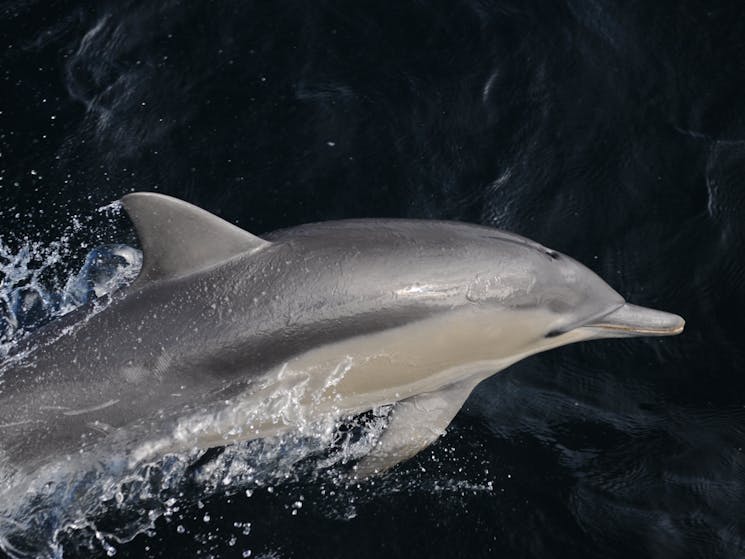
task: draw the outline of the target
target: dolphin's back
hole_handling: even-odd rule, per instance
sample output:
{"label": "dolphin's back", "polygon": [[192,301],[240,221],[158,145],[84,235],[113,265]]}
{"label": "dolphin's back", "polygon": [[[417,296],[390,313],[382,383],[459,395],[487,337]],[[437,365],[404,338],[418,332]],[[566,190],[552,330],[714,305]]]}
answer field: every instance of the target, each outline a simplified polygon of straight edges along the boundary
{"label": "dolphin's back", "polygon": [[366,219],[351,219],[310,223],[275,231],[264,235],[264,239],[271,242],[283,242],[302,239],[308,242],[329,242],[341,250],[347,250],[352,246],[376,246],[387,249],[409,245],[440,250],[461,250],[465,247],[472,249],[481,245],[488,251],[493,251],[495,240],[524,246],[546,253],[554,253],[538,243],[516,234],[480,225],[451,221],[394,218],[368,218]]}

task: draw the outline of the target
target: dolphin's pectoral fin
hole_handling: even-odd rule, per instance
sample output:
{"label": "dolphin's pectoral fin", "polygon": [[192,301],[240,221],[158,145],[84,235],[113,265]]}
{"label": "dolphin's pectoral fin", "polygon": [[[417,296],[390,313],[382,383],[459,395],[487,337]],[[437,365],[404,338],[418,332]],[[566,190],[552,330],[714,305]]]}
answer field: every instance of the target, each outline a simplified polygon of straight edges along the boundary
{"label": "dolphin's pectoral fin", "polygon": [[126,195],[120,201],[134,225],[143,251],[143,267],[137,279],[137,283],[180,277],[205,269],[240,254],[253,252],[271,244],[243,230],[193,205],[161,194],[140,192]]}
{"label": "dolphin's pectoral fin", "polygon": [[460,409],[478,382],[473,380],[465,380],[434,392],[425,393],[397,402],[391,412],[388,426],[381,436],[376,447],[357,464],[354,475],[358,478],[364,478],[377,473],[381,473],[397,464],[410,458],[431,444],[444,433],[447,427]]}

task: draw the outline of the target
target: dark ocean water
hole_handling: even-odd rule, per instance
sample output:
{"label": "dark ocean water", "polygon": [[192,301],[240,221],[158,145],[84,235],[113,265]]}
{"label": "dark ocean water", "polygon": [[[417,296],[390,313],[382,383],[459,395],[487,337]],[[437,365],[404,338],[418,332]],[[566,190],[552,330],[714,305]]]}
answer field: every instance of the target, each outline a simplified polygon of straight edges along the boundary
{"label": "dark ocean water", "polygon": [[[156,495],[128,508],[103,506],[83,512],[89,524],[66,525],[56,540],[65,557],[117,556],[312,557],[566,557],[745,558],[745,4],[739,2],[486,1],[416,2],[101,1],[7,0],[0,2],[0,251],[3,314],[33,323],[46,320],[93,247],[109,243],[137,244],[127,219],[96,210],[132,190],[156,190],[189,200],[256,234],[308,221],[367,216],[453,219],[486,224],[517,232],[583,261],[632,302],[679,313],[688,320],[685,335],[669,339],[618,340],[580,344],[529,358],[479,386],[442,440],[383,478],[356,486],[340,485],[318,468],[301,466],[260,482],[201,484],[198,475],[177,483],[166,514]],[[46,263],[36,280],[49,291],[22,304],[8,298],[24,248]],[[118,526],[130,526],[153,509],[152,524],[116,541]],[[30,510],[50,526],[58,512],[43,502]],[[48,537],[35,531],[29,541]]]}

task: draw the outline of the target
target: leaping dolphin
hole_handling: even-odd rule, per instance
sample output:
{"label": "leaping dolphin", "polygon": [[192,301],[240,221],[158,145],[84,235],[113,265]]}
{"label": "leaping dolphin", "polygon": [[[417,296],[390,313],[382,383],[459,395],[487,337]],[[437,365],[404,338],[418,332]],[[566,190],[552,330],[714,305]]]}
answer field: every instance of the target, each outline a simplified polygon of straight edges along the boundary
{"label": "leaping dolphin", "polygon": [[350,220],[303,225],[258,237],[186,202],[155,193],[132,193],[120,200],[136,229],[143,253],[143,267],[137,279],[98,313],[63,318],[31,336],[23,351],[4,365],[0,378],[0,465],[29,473],[51,460],[71,459],[119,441],[135,459],[181,449],[218,446],[298,429],[321,417],[354,415],[385,405],[393,405],[389,422],[376,447],[356,466],[359,477],[386,470],[437,440],[479,382],[529,355],[578,341],[610,337],[675,335],[683,331],[684,319],[676,315],[631,305],[594,273],[571,258],[525,238],[488,227],[453,222],[382,219]]}

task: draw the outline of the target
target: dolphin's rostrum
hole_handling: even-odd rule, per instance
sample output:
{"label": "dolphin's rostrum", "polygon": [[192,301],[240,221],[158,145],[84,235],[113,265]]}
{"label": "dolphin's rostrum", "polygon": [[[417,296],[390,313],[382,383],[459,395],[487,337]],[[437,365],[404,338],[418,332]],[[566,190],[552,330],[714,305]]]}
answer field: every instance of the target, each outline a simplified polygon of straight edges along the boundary
{"label": "dolphin's rostrum", "polygon": [[135,283],[115,295],[101,312],[64,318],[33,335],[25,352],[6,363],[0,377],[0,466],[29,472],[52,460],[71,459],[117,444],[135,460],[165,452],[274,435],[300,428],[319,417],[355,415],[383,405],[393,405],[387,428],[374,450],[357,465],[357,476],[384,470],[412,456],[440,436],[479,381],[532,354],[569,343],[598,338],[681,333],[684,323],[680,316],[630,305],[598,276],[574,260],[527,239],[487,227],[452,222],[380,219],[339,221],[305,225],[257,237],[190,204],[159,194],[134,192],[121,200],[135,226],[143,251],[143,267]]}

